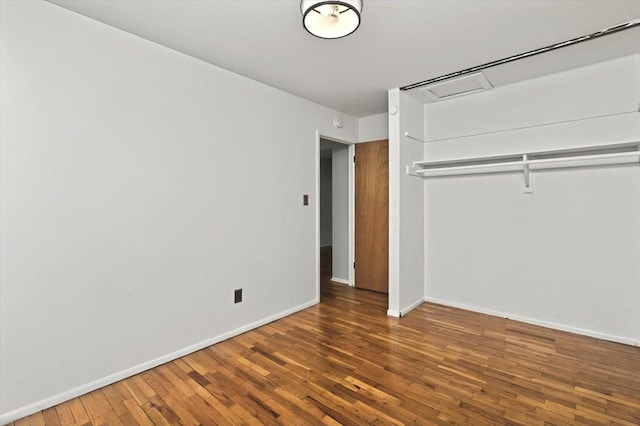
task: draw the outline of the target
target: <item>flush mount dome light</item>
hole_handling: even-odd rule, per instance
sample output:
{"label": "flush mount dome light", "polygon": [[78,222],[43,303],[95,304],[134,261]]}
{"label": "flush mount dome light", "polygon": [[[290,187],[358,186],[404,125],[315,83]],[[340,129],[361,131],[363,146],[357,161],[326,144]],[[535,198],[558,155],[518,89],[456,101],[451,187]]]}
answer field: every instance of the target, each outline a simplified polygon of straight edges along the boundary
{"label": "flush mount dome light", "polygon": [[301,9],[303,16],[303,26],[311,34],[320,38],[329,39],[334,39],[344,37],[354,32],[360,26],[360,16],[363,5],[361,0],[322,1],[314,0],[301,0]]}

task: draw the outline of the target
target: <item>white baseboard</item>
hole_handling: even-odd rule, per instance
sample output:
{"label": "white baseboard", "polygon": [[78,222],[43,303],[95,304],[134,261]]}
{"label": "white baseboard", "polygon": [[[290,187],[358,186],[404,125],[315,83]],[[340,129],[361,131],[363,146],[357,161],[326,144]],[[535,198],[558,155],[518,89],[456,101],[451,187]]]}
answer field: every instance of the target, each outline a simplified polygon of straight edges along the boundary
{"label": "white baseboard", "polygon": [[4,425],[32,414],[59,404],[121,380],[174,360],[248,331],[269,323],[307,308],[317,304],[319,300],[317,299],[284,311],[206,340],[124,370],[86,384],[0,415],[0,424]]}
{"label": "white baseboard", "polygon": [[351,283],[347,280],[340,278],[335,277],[331,277],[330,281],[334,282],[351,286]]}
{"label": "white baseboard", "polygon": [[400,316],[404,316],[409,312],[418,306],[422,304],[425,300],[424,298],[420,298],[408,306],[400,310]]}
{"label": "white baseboard", "polygon": [[390,316],[394,317],[399,318],[405,315],[412,310],[424,302],[425,300],[424,298],[420,298],[408,306],[404,308],[399,310],[389,309],[387,311],[387,315]]}
{"label": "white baseboard", "polygon": [[439,299],[427,297],[425,300],[431,302],[447,306],[485,314],[498,317],[505,318],[531,324],[582,335],[633,346],[640,346],[640,340],[589,330],[552,322],[537,319],[510,313],[487,309]]}

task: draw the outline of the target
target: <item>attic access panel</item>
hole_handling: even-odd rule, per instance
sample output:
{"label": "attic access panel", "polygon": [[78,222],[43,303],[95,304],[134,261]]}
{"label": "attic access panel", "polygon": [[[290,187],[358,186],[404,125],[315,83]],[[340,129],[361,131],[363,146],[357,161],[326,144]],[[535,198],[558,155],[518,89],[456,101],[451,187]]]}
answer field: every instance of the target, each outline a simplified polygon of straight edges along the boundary
{"label": "attic access panel", "polygon": [[481,72],[478,72],[453,79],[431,84],[417,89],[418,93],[430,101],[435,102],[458,97],[467,95],[491,89],[494,87]]}

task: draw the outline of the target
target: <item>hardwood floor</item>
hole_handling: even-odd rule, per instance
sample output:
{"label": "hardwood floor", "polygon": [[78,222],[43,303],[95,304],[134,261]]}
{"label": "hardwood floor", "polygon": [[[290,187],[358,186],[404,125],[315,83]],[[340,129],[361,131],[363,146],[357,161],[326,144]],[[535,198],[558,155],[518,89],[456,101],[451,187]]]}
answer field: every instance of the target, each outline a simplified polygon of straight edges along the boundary
{"label": "hardwood floor", "polygon": [[319,305],[15,422],[15,425],[80,425],[247,424],[326,425],[399,424],[599,424],[640,425],[640,349],[447,307],[425,303],[401,319],[386,317],[386,295],[328,283],[327,262],[323,262],[322,300]]}

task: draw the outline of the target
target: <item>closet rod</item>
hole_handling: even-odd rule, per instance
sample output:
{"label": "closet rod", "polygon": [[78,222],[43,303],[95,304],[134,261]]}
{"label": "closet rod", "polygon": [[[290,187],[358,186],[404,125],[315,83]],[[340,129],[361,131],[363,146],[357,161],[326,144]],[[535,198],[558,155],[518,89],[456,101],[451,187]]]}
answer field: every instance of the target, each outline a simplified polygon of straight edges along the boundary
{"label": "closet rod", "polygon": [[514,167],[517,171],[526,163],[522,160],[515,160],[517,161],[512,161],[496,163],[465,165],[458,166],[438,167],[422,169],[415,170],[415,173],[420,174],[426,174],[432,172],[451,172],[471,170],[493,169],[497,168],[508,167]]}
{"label": "closet rod", "polygon": [[519,54],[462,70],[447,74],[441,76],[405,86],[399,89],[405,91],[421,87],[452,78],[461,76],[479,71],[484,69],[503,64],[526,58],[576,44],[612,34],[625,30],[631,29],[640,25],[640,18],[620,24],[586,35]]}
{"label": "closet rod", "polygon": [[533,159],[525,161],[527,163],[532,165],[541,164],[559,163],[566,162],[578,161],[591,160],[610,159],[621,158],[640,157],[640,151],[633,151],[631,152],[610,153],[604,154],[580,155],[576,156],[566,157],[551,158],[545,159]]}

